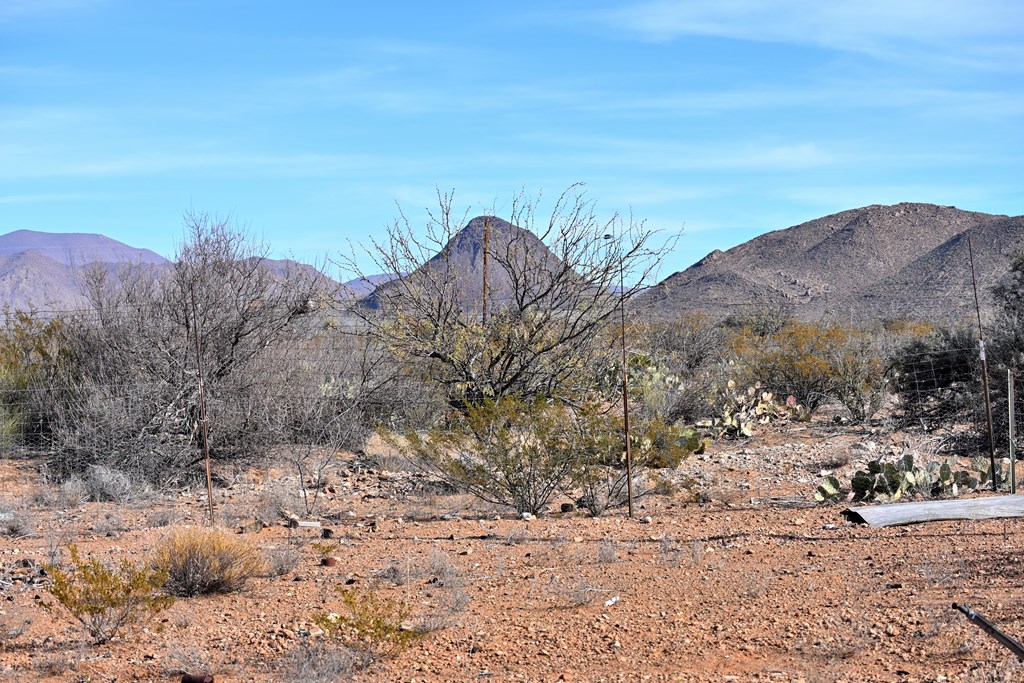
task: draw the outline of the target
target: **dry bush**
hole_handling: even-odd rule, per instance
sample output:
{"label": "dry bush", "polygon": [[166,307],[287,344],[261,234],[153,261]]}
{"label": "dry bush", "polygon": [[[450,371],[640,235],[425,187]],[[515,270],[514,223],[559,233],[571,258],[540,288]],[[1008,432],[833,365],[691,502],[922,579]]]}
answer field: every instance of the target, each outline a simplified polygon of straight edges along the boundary
{"label": "dry bush", "polygon": [[172,264],[163,269],[136,263],[115,275],[100,267],[89,269],[83,274],[87,308],[68,318],[62,339],[72,360],[59,367],[53,379],[33,386],[32,409],[44,416],[46,428],[42,444],[51,452],[50,469],[62,479],[80,472],[89,465],[112,465],[158,487],[190,482],[199,473],[194,464],[201,454],[199,390],[195,336],[201,337],[204,389],[213,457],[227,461],[243,459],[272,438],[267,423],[268,402],[278,399],[264,365],[275,350],[307,335],[315,304],[330,289],[330,283],[311,269],[279,268],[267,262],[268,246],[253,242],[244,230],[202,214],[186,215],[186,233]]}
{"label": "dry bush", "polygon": [[572,586],[568,596],[570,601],[573,606],[582,606],[591,604],[599,597],[611,591],[582,580],[577,582]]}
{"label": "dry bush", "polygon": [[281,519],[282,511],[288,507],[285,495],[277,490],[264,490],[258,496],[255,507],[255,516],[256,520],[267,526],[271,526],[277,523]]}
{"label": "dry bush", "polygon": [[304,643],[289,652],[283,659],[278,668],[278,673],[282,676],[282,680],[291,683],[342,683],[351,679],[361,663],[356,654],[350,649],[342,645],[319,643]]}
{"label": "dry bush", "polygon": [[16,539],[28,537],[33,533],[33,526],[30,519],[24,511],[17,510],[14,506],[4,503],[0,505],[0,536]]}
{"label": "dry bush", "polygon": [[192,645],[184,645],[175,643],[171,646],[163,659],[163,668],[169,674],[177,676],[188,674],[199,676],[207,675],[211,676],[215,673],[213,659],[208,651]]}
{"label": "dry bush", "polygon": [[88,467],[82,480],[87,500],[95,502],[105,502],[126,503],[149,491],[149,487],[143,482],[135,479],[124,471],[103,465],[93,465]]}
{"label": "dry bush", "polygon": [[266,560],[268,571],[271,576],[283,576],[293,571],[298,565],[302,558],[302,554],[299,548],[291,542],[282,546],[268,548],[263,551]]}
{"label": "dry bush", "polygon": [[253,578],[266,574],[268,570],[267,562],[259,551],[235,535],[220,529],[193,528],[174,529],[153,551],[152,565],[167,573],[165,589],[171,595],[186,597],[215,593],[229,593],[243,591]]}
{"label": "dry bush", "polygon": [[157,510],[147,515],[146,522],[146,526],[150,528],[161,528],[171,526],[179,522],[181,518],[178,512],[173,509]]}
{"label": "dry bush", "polygon": [[65,652],[48,652],[34,659],[32,663],[32,669],[43,678],[60,676],[66,674],[71,671],[77,671],[81,662],[80,657],[75,656]]}
{"label": "dry bush", "polygon": [[9,649],[14,640],[25,634],[31,625],[33,620],[29,613],[24,609],[11,608],[0,611],[0,651]]}
{"label": "dry bush", "polygon": [[115,537],[121,532],[130,530],[127,526],[122,516],[116,512],[109,511],[104,513],[103,517],[94,524],[92,528],[93,532],[99,534],[110,537]]}
{"label": "dry bush", "polygon": [[606,541],[601,544],[598,549],[596,561],[602,564],[614,563],[618,561],[618,556],[617,547],[615,543],[611,541]]}
{"label": "dry bush", "polygon": [[636,358],[640,363],[630,369],[631,402],[639,419],[660,418],[671,424],[681,421],[692,424],[713,414],[716,395],[719,389],[726,384],[726,365],[723,360],[727,347],[725,329],[698,312],[677,320],[634,323],[634,329],[627,331],[629,339],[641,345],[642,356]]}
{"label": "dry bush", "polygon": [[60,484],[60,493],[64,500],[64,507],[76,507],[89,499],[89,491],[87,486],[81,477],[75,476],[69,478]]}
{"label": "dry bush", "polygon": [[588,605],[594,603],[599,597],[613,591],[591,583],[585,579],[568,577],[564,579],[557,576],[552,576],[544,587],[544,592],[558,603],[566,603],[568,607],[574,608]]}

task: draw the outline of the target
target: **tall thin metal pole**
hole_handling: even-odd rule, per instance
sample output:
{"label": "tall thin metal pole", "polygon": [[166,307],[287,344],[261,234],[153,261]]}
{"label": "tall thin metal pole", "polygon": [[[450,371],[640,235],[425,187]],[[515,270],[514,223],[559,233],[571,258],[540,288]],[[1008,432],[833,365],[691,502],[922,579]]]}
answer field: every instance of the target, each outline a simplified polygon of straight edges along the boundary
{"label": "tall thin metal pole", "polygon": [[985,347],[980,308],[980,301],[978,293],[977,282],[970,235],[968,232],[967,237],[974,295],[978,325],[979,341],[979,354],[981,365],[984,397],[988,430],[991,474],[993,491],[998,490],[998,479],[995,461],[995,455],[994,434]]}
{"label": "tall thin metal pole", "polygon": [[489,256],[489,219],[485,216],[484,221],[483,250],[483,270],[482,293],[483,302],[482,303],[482,325],[486,327],[488,319],[488,278]]}
{"label": "tall thin metal pole", "polygon": [[194,288],[190,287],[190,291],[194,326],[194,337],[197,356],[197,366],[199,397],[200,421],[204,452],[206,481],[208,496],[208,504],[209,520],[212,525],[214,521],[214,514],[211,470],[208,435],[208,423],[205,399],[204,380],[198,319]]}
{"label": "tall thin metal pole", "polygon": [[624,265],[620,257],[619,267],[620,283],[620,327],[623,371],[622,386],[622,394],[624,421],[624,435],[626,454],[628,515],[631,519],[634,514],[633,496],[632,465],[628,395],[628,371],[626,341],[625,312],[624,283]]}
{"label": "tall thin metal pole", "polygon": [[1010,490],[1011,494],[1016,494],[1017,484],[1015,472],[1016,451],[1015,444],[1015,378],[1012,369],[1007,368],[1008,384],[1008,416],[1009,460]]}

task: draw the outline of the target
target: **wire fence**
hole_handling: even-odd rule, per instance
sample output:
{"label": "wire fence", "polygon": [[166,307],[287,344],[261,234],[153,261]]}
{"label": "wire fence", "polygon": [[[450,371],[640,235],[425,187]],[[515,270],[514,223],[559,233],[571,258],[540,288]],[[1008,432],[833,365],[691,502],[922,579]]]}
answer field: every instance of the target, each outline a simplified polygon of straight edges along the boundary
{"label": "wire fence", "polygon": [[[403,371],[398,361],[384,354],[373,357],[371,367],[365,365],[365,326],[357,320],[332,311],[322,312],[316,325],[260,352],[257,363],[228,381],[213,382],[207,389],[208,422],[214,456],[232,457],[241,451],[265,449],[274,443],[298,441],[343,446],[355,443],[371,424],[425,425],[444,411],[445,402],[439,391],[420,375]],[[198,373],[190,338],[173,340],[181,356],[158,371],[151,368],[134,376],[115,373],[117,381],[92,380],[75,385],[66,374],[56,378],[24,378],[8,372],[0,387],[0,456],[59,454],[70,469],[83,461],[135,463],[150,457],[179,464],[191,462],[199,452]],[[986,453],[988,434],[975,329],[964,328],[931,346],[911,334],[888,332],[876,323],[871,328],[873,361],[882,368],[879,384],[859,388],[880,393],[878,407],[870,416],[875,426],[892,430],[916,431],[941,437],[942,448],[952,453]],[[1006,382],[992,376],[998,447],[1008,446],[1007,426],[1013,413],[1017,425],[1024,425],[1024,377],[1014,379],[1016,401],[1008,402]],[[139,305],[122,304],[106,309],[47,309],[32,312],[40,320],[75,320],[80,326],[98,325],[111,316],[139,313]],[[724,370],[721,380],[728,381],[729,350],[724,348],[709,361]],[[757,313],[755,305],[734,306],[734,321]],[[651,340],[641,332],[628,343],[640,349]],[[696,369],[668,367],[666,371],[684,375]],[[832,316],[819,324],[851,324]],[[155,303],[145,314],[150,317],[164,311]],[[168,350],[153,348],[154,364]],[[834,414],[842,416],[840,403],[832,401]],[[1018,453],[1024,444],[1019,435],[1015,441]]]}

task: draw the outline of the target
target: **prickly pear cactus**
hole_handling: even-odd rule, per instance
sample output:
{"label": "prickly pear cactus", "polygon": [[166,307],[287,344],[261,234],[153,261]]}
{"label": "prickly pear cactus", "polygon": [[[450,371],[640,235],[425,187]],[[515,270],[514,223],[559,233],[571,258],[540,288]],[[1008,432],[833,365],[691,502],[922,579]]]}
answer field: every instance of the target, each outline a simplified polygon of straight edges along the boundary
{"label": "prickly pear cactus", "polygon": [[976,459],[972,466],[973,471],[954,469],[960,466],[956,458],[950,458],[943,462],[930,462],[923,466],[916,464],[912,453],[908,453],[894,462],[885,462],[881,459],[868,462],[866,470],[857,471],[850,480],[853,501],[892,502],[917,495],[932,496],[956,496],[965,491],[976,489],[988,481],[990,468],[986,459]]}

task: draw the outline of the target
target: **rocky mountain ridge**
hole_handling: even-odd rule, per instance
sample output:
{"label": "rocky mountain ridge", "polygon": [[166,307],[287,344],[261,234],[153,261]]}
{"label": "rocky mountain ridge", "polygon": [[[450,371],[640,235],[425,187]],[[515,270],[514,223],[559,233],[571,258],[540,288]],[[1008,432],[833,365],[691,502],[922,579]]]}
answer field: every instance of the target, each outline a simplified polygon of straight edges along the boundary
{"label": "rocky mountain ridge", "polygon": [[[904,203],[893,205],[873,205],[825,216],[789,228],[768,232],[726,251],[715,250],[690,267],[672,275],[631,301],[638,315],[675,317],[694,310],[717,318],[746,313],[763,305],[786,306],[799,318],[863,321],[903,318],[949,322],[968,319],[974,312],[971,253],[984,306],[990,288],[1006,270],[1011,258],[1024,248],[1024,216],[1001,216],[923,203]],[[22,230],[0,236],[0,302],[13,308],[68,309],[82,301],[79,267],[96,262],[113,273],[125,263],[139,262],[162,266],[170,262],[151,251],[134,248],[101,235],[42,233]],[[499,218],[479,216],[453,235],[439,253],[403,279],[407,283],[451,287],[465,311],[477,307],[482,287],[482,257],[484,224],[489,228],[491,254],[514,258],[520,251],[534,261],[556,265],[557,259],[536,236]],[[342,284],[340,291],[374,309],[399,295],[403,284],[380,274]],[[512,284],[493,257],[489,280],[489,298],[494,306],[510,295]],[[267,260],[267,266],[274,272],[307,265]]]}
{"label": "rocky mountain ridge", "polygon": [[932,204],[904,203],[890,206],[876,205],[845,211],[761,235],[725,252],[715,251],[688,268],[669,277],[637,298],[634,306],[648,314],[671,317],[686,311],[700,311],[717,318],[742,313],[760,305],[783,305],[803,319],[836,318],[862,320],[891,318],[944,319],[964,318],[974,310],[973,288],[967,244],[970,237],[980,292],[985,292],[1005,272],[1011,256],[1024,247],[1024,217],[999,216]]}

